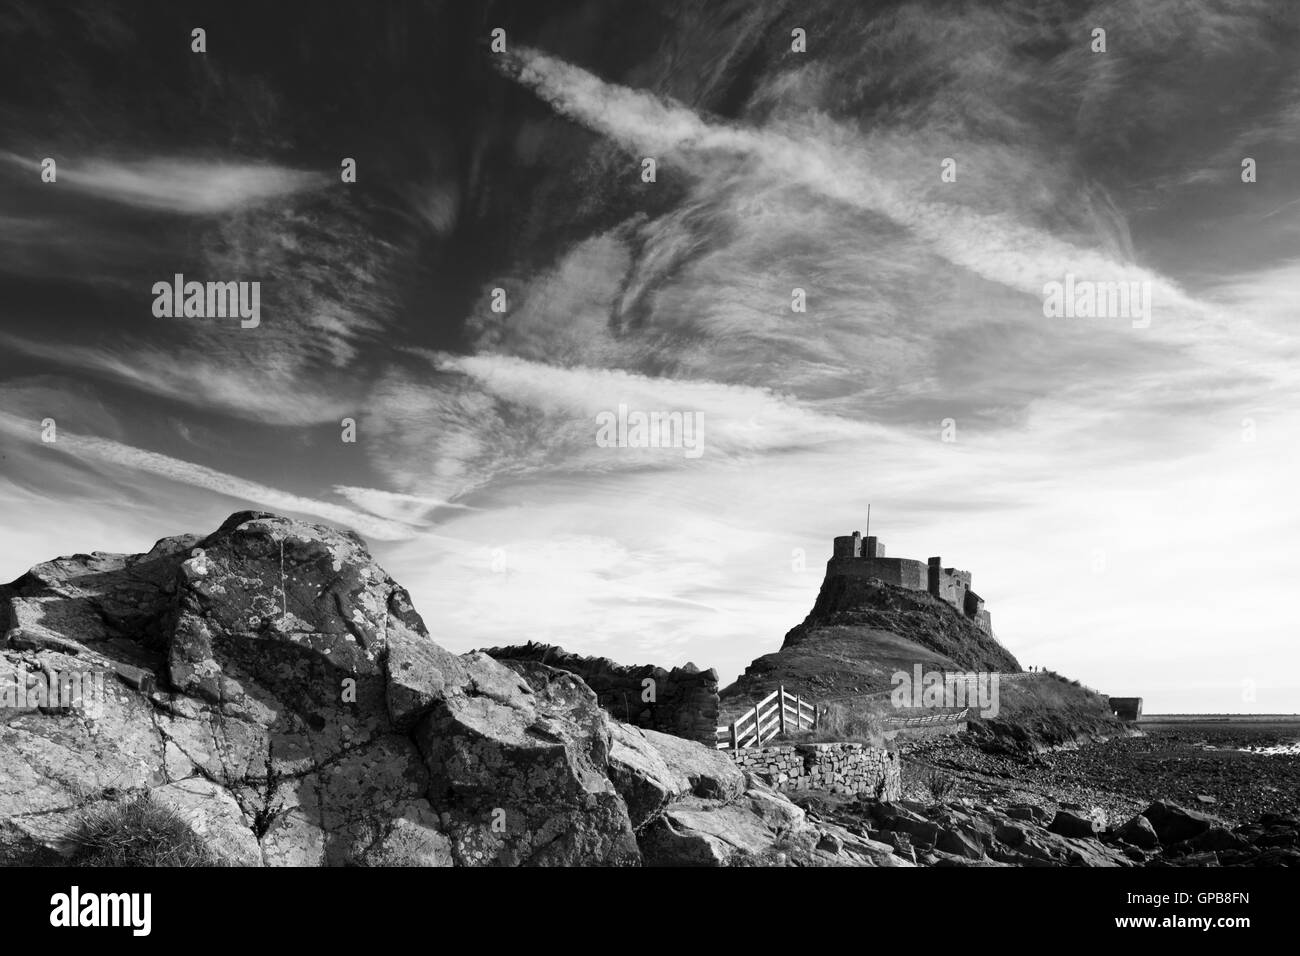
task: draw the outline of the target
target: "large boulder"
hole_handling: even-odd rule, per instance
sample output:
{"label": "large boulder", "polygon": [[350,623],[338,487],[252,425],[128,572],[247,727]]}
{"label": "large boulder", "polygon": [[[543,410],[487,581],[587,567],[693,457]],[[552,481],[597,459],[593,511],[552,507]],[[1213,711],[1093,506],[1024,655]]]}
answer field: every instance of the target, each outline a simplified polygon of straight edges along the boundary
{"label": "large boulder", "polygon": [[[499,662],[481,653],[454,655],[434,643],[405,591],[382,570],[356,535],[261,512],[239,512],[210,535],[167,538],[143,555],[82,554],[47,562],[0,590],[0,694],[6,695],[0,742],[0,864],[53,863],[77,850],[71,837],[85,814],[145,791],[189,826],[223,861],[238,865],[620,865],[663,860],[661,823],[683,830],[701,824],[681,862],[704,862],[712,838],[762,854],[794,829],[814,837],[797,808],[779,794],[755,791],[727,757],[704,745],[622,725],[600,708],[592,690],[574,674],[526,661]],[[842,840],[836,853],[818,851],[838,864],[865,861],[871,854]],[[85,674],[80,697],[61,698],[58,681]]]}
{"label": "large boulder", "polygon": [[835,824],[810,820],[805,811],[778,792],[750,779],[749,787],[739,798],[726,802],[690,797],[669,807],[642,833],[641,844],[646,866],[673,866],[800,865],[807,866],[908,866],[890,845],[867,838]]}
{"label": "large boulder", "polygon": [[636,864],[640,857],[626,805],[608,776],[611,730],[593,692],[576,676],[539,664],[513,662],[522,675],[478,652],[466,658],[471,681],[447,693],[420,722],[415,735],[429,773],[430,798],[442,809],[442,823],[452,840],[455,855],[461,862],[476,865],[513,865]]}
{"label": "large boulder", "polygon": [[147,555],[78,555],[41,565],[0,591],[1,676],[40,687],[46,674],[91,672],[108,676],[91,705],[72,709],[34,705],[10,710],[0,730],[0,761],[12,769],[0,784],[0,859],[20,862],[74,849],[67,841],[81,815],[125,793],[150,790],[232,864],[337,864],[622,863],[640,859],[625,806],[607,775],[610,726],[587,687],[569,676],[548,674],[533,683],[484,655],[453,656],[433,642],[405,592],[376,564],[357,536],[260,512],[234,514],[212,536],[163,539]]}
{"label": "large boulder", "polygon": [[740,796],[746,788],[745,776],[727,755],[694,742],[614,721],[609,766],[610,778],[626,802],[635,829],[639,832],[660,816],[668,806],[689,796],[728,801]]}
{"label": "large boulder", "polygon": [[939,833],[934,845],[936,850],[949,854],[975,860],[982,859],[985,855],[982,841],[977,833],[969,829],[961,827],[943,828]]}
{"label": "large boulder", "polygon": [[1159,837],[1149,821],[1145,816],[1140,814],[1135,816],[1115,832],[1120,839],[1137,847],[1148,850],[1155,849],[1159,844]]}
{"label": "large boulder", "polygon": [[887,802],[874,801],[868,804],[870,814],[879,827],[884,831],[904,833],[911,843],[919,847],[934,847],[940,835],[941,829],[939,824],[927,818],[923,813],[920,806],[903,801]]}
{"label": "large boulder", "polygon": [[1141,813],[1152,826],[1162,844],[1168,846],[1199,835],[1209,830],[1218,823],[1213,818],[1198,811],[1190,810],[1173,803],[1165,801],[1156,801]]}
{"label": "large boulder", "polygon": [[1092,838],[1098,836],[1105,828],[1106,823],[1104,815],[1100,809],[1095,808],[1089,811],[1063,808],[1058,810],[1048,828],[1050,832],[1067,837],[1080,838]]}
{"label": "large boulder", "polygon": [[1213,851],[1218,852],[1246,850],[1251,848],[1251,844],[1245,837],[1232,832],[1221,826],[1215,826],[1187,840],[1168,849],[1171,854],[1180,848],[1185,847],[1189,850],[1197,852]]}
{"label": "large boulder", "polygon": [[742,800],[726,803],[691,797],[676,803],[654,821],[643,836],[641,842],[646,864],[660,866],[725,866],[739,853],[757,856],[771,850],[778,852],[790,837],[803,831],[813,835],[804,820],[803,811],[782,797],[756,790],[747,793]]}

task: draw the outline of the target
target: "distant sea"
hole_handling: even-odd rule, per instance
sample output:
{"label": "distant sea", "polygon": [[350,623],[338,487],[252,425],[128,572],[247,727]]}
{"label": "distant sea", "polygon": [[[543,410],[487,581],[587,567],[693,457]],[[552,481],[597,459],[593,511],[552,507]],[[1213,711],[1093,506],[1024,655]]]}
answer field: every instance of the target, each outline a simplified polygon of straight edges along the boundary
{"label": "distant sea", "polygon": [[1139,719],[1136,726],[1145,733],[1177,730],[1182,735],[1189,733],[1205,733],[1206,739],[1203,745],[1208,749],[1233,749],[1248,753],[1271,756],[1300,756],[1300,715],[1270,714],[1151,714]]}

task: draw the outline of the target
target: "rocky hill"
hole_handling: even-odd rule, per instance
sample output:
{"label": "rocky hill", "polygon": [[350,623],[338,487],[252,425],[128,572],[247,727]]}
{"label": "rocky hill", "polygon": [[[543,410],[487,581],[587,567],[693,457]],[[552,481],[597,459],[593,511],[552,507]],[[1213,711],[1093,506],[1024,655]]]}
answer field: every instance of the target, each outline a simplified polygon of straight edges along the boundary
{"label": "rocky hill", "polygon": [[[146,555],[80,554],[39,564],[0,593],[0,865],[65,862],[76,857],[79,822],[142,798],[173,814],[223,862],[238,865],[717,865],[772,852],[778,842],[828,865],[902,865],[890,847],[826,824],[816,827],[797,806],[738,771],[729,758],[701,744],[623,724],[602,711],[592,690],[576,676],[533,661],[499,662],[480,652],[454,656],[432,640],[404,590],[378,566],[355,535],[266,513],[241,511],[208,536],[186,535],[160,540]],[[88,698],[61,697],[63,682],[82,673],[99,676]]]}
{"label": "rocky hill", "polygon": [[909,672],[917,662],[929,670],[1019,672],[1020,664],[995,638],[947,603],[924,592],[897,587],[877,580],[838,574],[831,565],[814,606],[805,620],[787,633],[779,651],[756,658],[736,682],[721,692],[724,702],[762,697],[780,684],[816,699],[889,690],[891,674],[901,669]]}

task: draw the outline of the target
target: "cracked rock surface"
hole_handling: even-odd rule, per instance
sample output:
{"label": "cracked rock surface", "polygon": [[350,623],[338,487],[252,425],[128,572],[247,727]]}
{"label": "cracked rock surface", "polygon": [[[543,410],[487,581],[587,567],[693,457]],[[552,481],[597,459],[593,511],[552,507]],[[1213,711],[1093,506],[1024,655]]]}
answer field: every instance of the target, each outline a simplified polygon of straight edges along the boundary
{"label": "cracked rock surface", "polygon": [[[374,560],[356,535],[263,512],[239,512],[210,535],[163,538],[146,555],[80,554],[39,564],[0,593],[0,864],[55,862],[71,850],[67,837],[82,813],[145,791],[178,814],[222,859],[237,865],[637,865],[645,862],[722,864],[736,848],[750,852],[797,832],[814,841],[817,835],[783,796],[758,793],[726,756],[699,744],[622,725],[599,708],[595,694],[575,676],[534,662],[500,663],[479,652],[455,656],[434,643],[406,593]],[[71,704],[41,692],[54,675],[93,674],[84,699]]]}

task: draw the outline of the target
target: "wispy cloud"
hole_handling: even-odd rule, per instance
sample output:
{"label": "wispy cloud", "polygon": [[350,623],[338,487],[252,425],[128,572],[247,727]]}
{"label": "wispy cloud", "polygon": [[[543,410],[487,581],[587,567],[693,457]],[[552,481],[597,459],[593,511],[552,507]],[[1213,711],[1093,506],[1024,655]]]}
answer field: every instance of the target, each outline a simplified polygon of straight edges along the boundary
{"label": "wispy cloud", "polygon": [[[441,500],[458,500],[494,481],[529,479],[580,469],[588,473],[706,467],[740,459],[844,441],[884,440],[885,428],[816,411],[772,390],[713,382],[654,377],[617,369],[556,366],[505,355],[482,354],[469,356],[427,352],[435,374],[426,380],[395,374],[377,386],[370,399],[371,429],[377,433],[374,463],[407,491]],[[631,411],[678,413],[698,417],[702,456],[687,459],[678,448],[604,448],[597,443],[600,414],[616,414],[620,404]]]}
{"label": "wispy cloud", "polygon": [[[1184,309],[1197,307],[1174,282],[1149,269],[1116,261],[1095,250],[1073,244],[995,211],[976,212],[955,204],[920,201],[877,168],[868,143],[857,141],[843,127],[815,114],[801,127],[783,131],[713,123],[683,106],[654,95],[604,82],[585,70],[535,50],[522,49],[510,61],[520,82],[533,88],[560,111],[612,137],[627,146],[642,149],[668,163],[685,164],[758,161],[765,176],[787,184],[796,183],[847,206],[883,214],[918,234],[937,254],[975,274],[1034,296],[1041,296],[1044,284],[1074,273],[1099,281],[1150,282],[1160,306]],[[939,155],[929,158],[937,172]]]}
{"label": "wispy cloud", "polygon": [[[56,156],[58,184],[93,197],[139,208],[193,215],[212,215],[226,213],[321,186],[328,179],[322,173],[240,161],[219,161],[166,157],[149,157],[132,161]],[[35,176],[41,175],[41,160],[6,152],[0,154],[6,162]]]}
{"label": "wispy cloud", "polygon": [[[410,537],[415,533],[412,525],[352,510],[344,506],[285,492],[200,465],[107,439],[79,435],[60,428],[56,441],[42,446],[67,456],[80,463],[96,466],[110,466],[189,485],[272,509],[317,516],[381,540],[398,540]],[[0,411],[0,431],[16,441],[40,445],[40,431],[33,422]]]}
{"label": "wispy cloud", "polygon": [[140,346],[127,353],[108,347],[94,349],[83,346],[34,341],[0,331],[0,344],[18,354],[50,362],[67,369],[90,373],[113,383],[129,385],[148,394],[206,409],[215,409],[242,418],[273,425],[305,425],[339,421],[341,417],[357,410],[359,394],[349,399],[341,388],[318,389],[303,381],[296,367],[264,362],[254,366],[213,361],[213,354],[167,352],[153,346]]}

